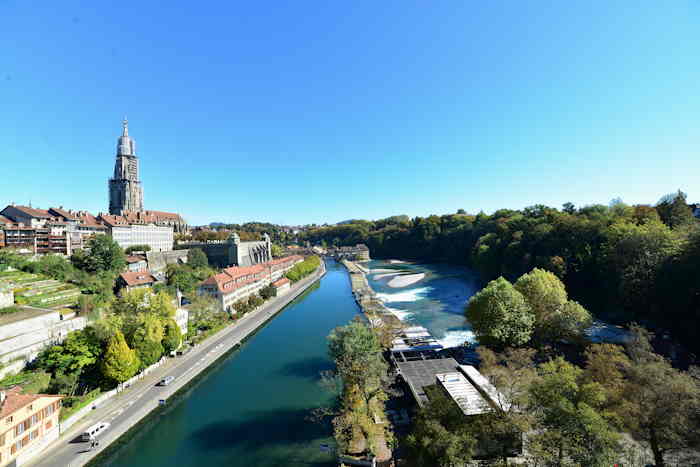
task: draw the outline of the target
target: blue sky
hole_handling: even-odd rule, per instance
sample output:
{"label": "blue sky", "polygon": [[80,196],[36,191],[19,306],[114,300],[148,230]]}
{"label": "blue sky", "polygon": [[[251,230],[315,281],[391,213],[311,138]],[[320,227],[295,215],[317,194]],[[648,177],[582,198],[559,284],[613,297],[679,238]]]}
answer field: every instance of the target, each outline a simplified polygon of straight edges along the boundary
{"label": "blue sky", "polygon": [[0,0],[0,204],[11,202],[103,211],[107,208],[107,179],[112,171],[121,118],[127,114],[137,146],[147,209],[179,211],[192,223],[262,221],[289,224],[335,222],[350,218],[378,218],[396,214],[422,215],[522,207],[540,202],[548,205],[606,203],[617,196],[630,203],[654,203],[662,195],[682,187],[693,201],[700,201],[700,1],[473,2],[403,1],[301,2],[35,2]]}

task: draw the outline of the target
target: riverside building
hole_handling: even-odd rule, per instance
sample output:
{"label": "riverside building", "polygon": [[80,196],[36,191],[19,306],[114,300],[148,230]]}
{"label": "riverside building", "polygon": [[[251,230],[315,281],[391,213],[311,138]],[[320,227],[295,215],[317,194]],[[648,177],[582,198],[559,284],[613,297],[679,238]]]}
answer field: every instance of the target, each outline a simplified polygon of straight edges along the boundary
{"label": "riverside building", "polygon": [[224,269],[222,273],[211,276],[198,287],[198,295],[205,295],[214,298],[218,304],[221,311],[233,312],[233,305],[237,302],[247,298],[279,279],[295,265],[305,260],[302,256],[295,255],[270,261],[252,266],[232,267]]}
{"label": "riverside building", "polygon": [[59,436],[59,417],[62,396],[58,395],[38,394],[22,394],[20,386],[16,386],[7,391],[0,391],[0,466],[15,466],[24,464],[37,455]]}

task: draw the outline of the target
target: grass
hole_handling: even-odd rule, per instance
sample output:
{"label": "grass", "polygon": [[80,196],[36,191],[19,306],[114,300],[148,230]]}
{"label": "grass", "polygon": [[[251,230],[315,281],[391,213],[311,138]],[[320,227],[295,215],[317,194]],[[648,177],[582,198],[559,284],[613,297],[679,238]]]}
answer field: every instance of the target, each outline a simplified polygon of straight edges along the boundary
{"label": "grass", "polygon": [[21,311],[17,306],[9,306],[11,307],[0,308],[0,315],[2,314],[6,314],[13,313]]}
{"label": "grass", "polygon": [[89,404],[97,398],[101,393],[101,389],[97,388],[82,396],[73,396],[64,398],[62,402],[63,406],[59,417],[60,421],[63,421],[71,416],[81,409]]}

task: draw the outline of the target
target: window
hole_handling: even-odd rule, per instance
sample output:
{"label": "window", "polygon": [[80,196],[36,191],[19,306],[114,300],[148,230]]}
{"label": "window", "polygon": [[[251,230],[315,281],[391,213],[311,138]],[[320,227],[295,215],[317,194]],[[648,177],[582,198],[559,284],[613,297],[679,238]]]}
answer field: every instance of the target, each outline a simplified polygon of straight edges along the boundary
{"label": "window", "polygon": [[30,426],[32,426],[36,424],[38,422],[39,418],[37,414],[34,414],[33,416],[32,414]]}
{"label": "window", "polygon": [[32,431],[29,436],[29,439],[30,441],[36,439],[38,436],[38,429],[33,431]]}
{"label": "window", "polygon": [[7,416],[6,423],[11,423],[13,421],[13,417],[12,416],[9,416],[8,418]]}

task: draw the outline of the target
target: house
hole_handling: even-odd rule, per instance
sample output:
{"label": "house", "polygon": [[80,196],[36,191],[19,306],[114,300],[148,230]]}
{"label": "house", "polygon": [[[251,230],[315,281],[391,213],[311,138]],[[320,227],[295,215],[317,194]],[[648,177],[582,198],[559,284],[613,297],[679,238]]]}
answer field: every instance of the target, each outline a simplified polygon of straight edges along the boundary
{"label": "house", "polygon": [[275,289],[276,295],[279,296],[289,292],[291,285],[291,281],[285,277],[277,280],[271,284]]}
{"label": "house", "polygon": [[26,463],[40,453],[53,441],[59,437],[59,417],[62,396],[58,395],[38,394],[22,394],[21,387],[16,386],[6,391],[0,391],[0,466],[19,465]]}
{"label": "house", "polygon": [[147,262],[145,257],[141,255],[126,255],[127,269],[130,272],[135,272],[147,269]]}
{"label": "house", "polygon": [[121,273],[117,280],[117,288],[124,288],[128,291],[141,288],[150,288],[158,281],[148,269],[144,269],[139,271],[130,271]]}

